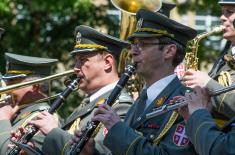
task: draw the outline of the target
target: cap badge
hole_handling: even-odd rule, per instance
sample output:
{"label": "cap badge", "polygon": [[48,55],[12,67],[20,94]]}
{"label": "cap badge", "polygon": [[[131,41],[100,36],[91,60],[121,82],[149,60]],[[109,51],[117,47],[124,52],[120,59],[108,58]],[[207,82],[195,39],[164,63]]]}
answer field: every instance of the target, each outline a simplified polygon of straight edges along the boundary
{"label": "cap badge", "polygon": [[137,25],[136,29],[140,29],[142,27],[143,23],[143,18],[140,18],[137,23]]}
{"label": "cap badge", "polygon": [[76,44],[80,44],[81,42],[81,37],[82,37],[80,32],[78,32],[76,36]]}

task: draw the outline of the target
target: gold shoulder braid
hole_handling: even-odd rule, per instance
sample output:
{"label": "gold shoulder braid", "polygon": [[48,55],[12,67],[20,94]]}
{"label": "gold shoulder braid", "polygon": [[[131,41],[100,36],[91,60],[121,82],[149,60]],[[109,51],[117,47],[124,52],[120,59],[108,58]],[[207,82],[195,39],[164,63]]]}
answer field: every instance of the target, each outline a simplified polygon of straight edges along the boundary
{"label": "gold shoulder braid", "polygon": [[164,128],[158,136],[158,137],[154,139],[153,143],[159,145],[159,143],[160,143],[162,139],[173,125],[177,119],[178,117],[178,113],[174,111],[173,111],[171,116],[167,123],[166,124]]}
{"label": "gold shoulder braid", "polygon": [[235,60],[232,55],[228,54],[226,54],[225,56],[224,54],[224,59],[227,63],[232,69],[235,69]]}
{"label": "gold shoulder braid", "polygon": [[[218,80],[219,84],[220,84],[226,87],[231,85],[232,83],[231,76],[229,72],[227,71],[222,71],[219,75]],[[229,120],[219,119],[215,119],[215,121],[218,127],[222,128],[226,123]],[[224,94],[221,99],[221,101],[218,108],[217,109],[218,112],[222,111],[221,110],[221,108],[223,104],[223,102],[227,94],[228,93],[224,93]]]}
{"label": "gold shoulder braid", "polygon": [[71,134],[71,135],[75,135],[74,134],[75,131],[81,129],[79,128],[80,124],[80,120],[81,121],[80,117],[76,119],[67,132]]}

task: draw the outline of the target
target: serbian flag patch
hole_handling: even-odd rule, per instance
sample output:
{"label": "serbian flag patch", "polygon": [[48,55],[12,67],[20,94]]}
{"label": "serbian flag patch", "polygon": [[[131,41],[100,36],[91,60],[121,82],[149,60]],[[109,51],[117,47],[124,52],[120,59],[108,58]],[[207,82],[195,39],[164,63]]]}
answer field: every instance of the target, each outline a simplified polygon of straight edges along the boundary
{"label": "serbian flag patch", "polygon": [[173,137],[173,143],[178,146],[184,146],[188,144],[189,142],[189,140],[187,136],[186,135],[185,130],[185,126],[181,124],[179,124],[176,129]]}

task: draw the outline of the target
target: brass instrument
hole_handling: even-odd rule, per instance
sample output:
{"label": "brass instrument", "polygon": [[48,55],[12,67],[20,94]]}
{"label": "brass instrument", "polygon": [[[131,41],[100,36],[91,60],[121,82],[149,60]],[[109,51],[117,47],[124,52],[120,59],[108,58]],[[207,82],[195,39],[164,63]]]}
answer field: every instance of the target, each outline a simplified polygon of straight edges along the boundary
{"label": "brass instrument", "polygon": [[[162,5],[162,0],[111,0],[111,2],[117,9],[121,11],[121,20],[120,27],[121,25],[120,32],[120,39],[125,40],[133,33],[136,28],[136,22],[137,24],[136,18],[135,16],[137,11],[142,8],[153,11],[159,11]],[[143,79],[136,74],[134,74],[130,79],[128,82],[127,86],[127,90],[133,97],[135,92],[140,92],[144,84]],[[129,49],[124,49],[127,51],[121,53],[120,58],[118,69],[120,73],[124,72],[126,66],[133,63],[133,61],[130,54]]]}
{"label": "brass instrument", "polygon": [[9,95],[4,95],[4,97],[1,97],[0,100],[0,105],[2,104],[6,105],[4,104],[8,104],[12,103],[13,99],[13,96],[8,94]]}
{"label": "brass instrument", "polygon": [[221,26],[214,27],[211,31],[202,33],[196,36],[193,40],[189,41],[187,47],[186,51],[189,51],[185,53],[187,54],[186,55],[184,60],[185,68],[186,72],[189,69],[198,70],[198,62],[197,53],[199,45],[199,43],[202,39],[207,37],[213,34],[222,32],[223,31],[225,27],[223,25],[219,25]]}
{"label": "brass instrument", "polygon": [[[146,113],[146,118],[150,118],[155,117],[170,111],[175,110],[182,107],[186,106],[188,103],[187,101],[183,99],[178,99],[180,100],[177,100],[175,104],[170,104],[164,105],[160,107],[155,109],[154,111],[147,114]],[[231,91],[235,89],[235,84],[224,88],[213,91],[210,91],[208,92],[211,97],[214,96],[215,96]]]}
{"label": "brass instrument", "polygon": [[[202,39],[207,37],[213,34],[222,32],[223,31],[225,27],[223,25],[219,25],[221,26],[214,27],[211,31],[202,33],[196,36],[193,40],[189,41],[187,46],[185,60],[184,58],[185,69],[186,71],[189,69],[198,70],[198,62],[197,53],[199,45],[199,43]],[[184,101],[179,101],[181,102],[170,105],[164,105],[156,109],[152,112],[147,114],[146,115],[147,118],[151,118],[165,113],[169,111],[171,111],[184,106],[188,104],[188,103]],[[208,93],[212,96],[215,96],[226,92],[231,90],[235,89],[235,84],[234,86],[230,88],[231,87],[225,88],[227,89],[218,90],[218,92],[212,92]]]}
{"label": "brass instrument", "polygon": [[[48,110],[48,113],[53,114],[63,103],[66,99],[78,86],[80,81],[80,77],[78,77],[74,79],[67,87],[57,98],[52,104]],[[27,123],[24,127],[24,128],[26,131],[17,142],[23,144],[27,144],[39,130],[36,126],[32,125],[31,125]],[[19,146],[13,144],[13,148],[12,146],[7,152],[7,155],[18,155],[20,153],[21,149]]]}
{"label": "brass instrument", "polygon": [[[2,104],[6,104],[10,103],[11,100],[12,102],[12,96],[10,95],[4,94],[0,94],[0,106]],[[6,83],[5,82],[2,78],[2,74],[0,72],[0,78],[1,76],[0,81],[0,89],[2,87],[6,87]]]}
{"label": "brass instrument", "polygon": [[124,40],[130,35],[132,34],[136,27],[136,22],[135,15],[138,10],[142,8],[153,11],[157,11],[161,8],[162,4],[162,1],[160,0],[111,0],[111,3],[119,10],[121,10],[121,23],[120,38]]}
{"label": "brass instrument", "polygon": [[11,85],[3,87],[0,88],[0,94],[3,94],[8,93],[16,89],[18,89],[26,87],[31,85],[40,83],[46,81],[53,80],[63,76],[67,76],[73,74],[74,72],[74,70],[71,70],[67,71],[53,75],[49,76],[43,78],[30,81],[29,81],[22,83]]}

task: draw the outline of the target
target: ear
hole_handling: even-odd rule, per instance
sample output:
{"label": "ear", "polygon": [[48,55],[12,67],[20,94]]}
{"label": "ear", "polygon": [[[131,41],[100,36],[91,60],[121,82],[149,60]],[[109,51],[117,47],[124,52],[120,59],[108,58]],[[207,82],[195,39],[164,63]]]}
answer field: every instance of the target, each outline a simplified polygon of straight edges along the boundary
{"label": "ear", "polygon": [[111,69],[114,63],[114,57],[110,54],[106,54],[104,57],[104,70],[106,70],[106,71]]}
{"label": "ear", "polygon": [[171,44],[164,47],[164,57],[165,59],[169,59],[172,58],[173,59],[175,57],[177,49],[177,46],[175,44]]}

